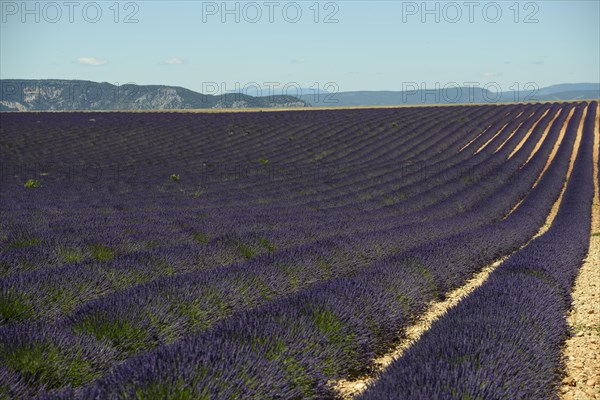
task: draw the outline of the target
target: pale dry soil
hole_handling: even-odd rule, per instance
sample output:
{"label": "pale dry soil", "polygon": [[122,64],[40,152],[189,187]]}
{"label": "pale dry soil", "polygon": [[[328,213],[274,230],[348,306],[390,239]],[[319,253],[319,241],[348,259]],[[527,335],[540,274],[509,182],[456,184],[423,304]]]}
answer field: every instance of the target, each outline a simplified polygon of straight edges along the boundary
{"label": "pale dry soil", "polygon": [[[531,159],[537,152],[543,143],[546,139],[547,135],[550,130],[554,125],[556,120],[564,110],[560,109],[552,118],[548,125],[545,129],[543,134],[536,144],[533,150],[526,161],[525,164],[531,160]],[[523,140],[513,151],[508,158],[509,160],[524,144],[527,141],[528,137],[523,139]],[[557,141],[560,143],[561,139]]]}
{"label": "pale dry soil", "polygon": [[[377,375],[385,371],[394,360],[400,358],[408,348],[412,346],[418,341],[422,334],[428,330],[433,322],[442,317],[452,308],[486,281],[490,274],[509,256],[505,256],[484,268],[461,287],[449,293],[443,301],[432,302],[421,317],[413,324],[407,328],[395,348],[388,353],[374,360],[376,374],[351,381],[343,380],[332,383],[344,399],[351,399],[365,390],[369,384],[373,383],[377,379]],[[566,182],[560,195],[554,204],[544,224],[530,241],[543,234],[548,230],[556,216],[566,187]],[[584,112],[578,131],[578,135],[574,144],[567,176],[571,174],[581,139],[583,124],[585,116]],[[546,166],[544,173],[555,156],[558,147],[564,136],[564,132],[573,114],[572,111],[564,123],[560,135]],[[545,137],[549,129],[544,132]],[[520,247],[525,247],[529,242]]]}
{"label": "pale dry soil", "polygon": [[573,335],[567,340],[563,349],[563,355],[566,366],[565,374],[560,391],[562,400],[591,400],[600,399],[600,198],[600,189],[597,185],[600,140],[599,123],[597,118],[595,126],[594,161],[594,174],[596,189],[593,207],[592,224],[592,233],[588,255],[579,272],[573,291],[573,302],[572,307],[566,319]]}
{"label": "pale dry soil", "polygon": [[[505,130],[509,123],[507,123],[499,130],[486,142],[477,149],[474,154],[478,154],[480,152],[485,148],[498,136]],[[517,127],[515,127],[509,135],[509,138],[513,136],[516,131],[518,131],[525,122],[526,121],[522,121]],[[532,114],[533,116],[533,112],[531,112],[527,117],[527,118],[531,117]],[[522,114],[524,113],[520,113],[519,116]],[[495,151],[499,150],[497,148]]]}
{"label": "pale dry soil", "polygon": [[[509,159],[522,147],[524,143],[528,141],[531,135],[544,117],[548,114],[550,110],[546,110],[540,118],[538,118],[531,128],[528,131],[521,140],[515,147],[510,154],[507,159]],[[509,142],[515,134],[517,132],[513,132],[494,152],[494,154],[501,150],[505,144]],[[556,119],[556,114],[552,119],[544,133],[540,141],[543,141],[549,129],[548,127],[551,126],[552,122]]]}
{"label": "pale dry soil", "polygon": [[[535,188],[544,174],[551,164],[564,138],[568,124],[574,112],[572,109],[570,113],[567,117],[562,126],[555,144],[542,171],[531,188]],[[554,123],[556,118],[560,112],[559,112],[549,124],[540,140],[537,144],[524,165],[519,168],[522,168],[532,158],[539,149],[541,142],[546,139],[548,133]],[[524,200],[524,197],[511,209],[508,215],[512,214],[521,204]],[[551,212],[554,216],[558,210],[558,202]],[[507,158],[510,159],[513,154],[512,154]],[[570,169],[567,175],[570,176]]]}

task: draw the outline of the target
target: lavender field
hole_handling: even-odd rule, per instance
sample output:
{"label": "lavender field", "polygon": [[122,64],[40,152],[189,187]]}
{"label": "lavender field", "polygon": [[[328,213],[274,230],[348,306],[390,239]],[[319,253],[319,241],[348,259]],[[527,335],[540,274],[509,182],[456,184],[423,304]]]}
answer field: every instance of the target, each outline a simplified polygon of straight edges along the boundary
{"label": "lavender field", "polygon": [[[565,316],[570,307],[573,283],[589,248],[597,172],[598,102],[577,102],[224,113],[164,112],[32,112],[0,113],[0,399],[335,399],[345,397],[336,382],[377,375],[357,399],[557,399],[564,366],[560,350],[569,334]],[[501,261],[484,283],[441,318],[404,355],[379,374],[373,360],[391,351],[432,302],[442,300],[488,265]]]}

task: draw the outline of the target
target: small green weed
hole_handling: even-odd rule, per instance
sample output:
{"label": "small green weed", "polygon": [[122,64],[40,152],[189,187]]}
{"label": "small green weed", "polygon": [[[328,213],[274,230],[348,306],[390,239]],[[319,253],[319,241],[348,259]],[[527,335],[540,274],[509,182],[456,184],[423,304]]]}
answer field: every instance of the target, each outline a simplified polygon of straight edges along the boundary
{"label": "small green weed", "polygon": [[246,259],[250,259],[254,258],[257,254],[257,252],[245,244],[241,242],[238,246],[238,249],[241,253]]}
{"label": "small green weed", "polygon": [[41,186],[40,182],[39,180],[29,179],[25,182],[24,187],[27,188],[37,188]]}
{"label": "small green weed", "polygon": [[114,259],[115,253],[113,250],[101,244],[97,243],[91,245],[92,258],[99,261],[110,261]]}
{"label": "small green weed", "polygon": [[209,237],[207,234],[200,232],[196,232],[192,234],[192,235],[195,241],[199,242],[197,243],[205,244],[209,242]]}
{"label": "small green weed", "polygon": [[10,248],[21,248],[30,247],[35,245],[39,243],[39,240],[36,238],[23,238],[25,239],[20,239],[12,241],[9,245]]}

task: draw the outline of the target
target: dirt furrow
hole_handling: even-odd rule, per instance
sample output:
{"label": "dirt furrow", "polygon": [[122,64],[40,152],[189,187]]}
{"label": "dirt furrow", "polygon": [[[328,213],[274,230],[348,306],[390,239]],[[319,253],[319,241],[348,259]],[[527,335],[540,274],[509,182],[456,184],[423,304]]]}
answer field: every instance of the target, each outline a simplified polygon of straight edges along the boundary
{"label": "dirt furrow", "polygon": [[[536,121],[522,139],[515,147],[506,159],[510,159],[523,145],[530,137],[534,130],[539,124],[542,120],[550,111],[548,108]],[[496,153],[501,150],[508,141],[514,136],[515,132],[514,132],[493,152]],[[547,128],[544,135],[546,134],[550,127],[552,121],[557,117],[555,116],[550,123]]]}
{"label": "dirt furrow", "polygon": [[563,350],[563,354],[566,366],[565,376],[560,391],[562,400],[587,400],[600,399],[600,187],[598,187],[598,171],[600,140],[600,122],[598,118],[600,111],[600,106],[595,123],[594,156],[594,170],[595,194],[592,215],[592,233],[588,255],[578,274],[573,291],[573,302],[571,311],[567,317],[567,321],[573,334],[566,342]]}
{"label": "dirt furrow", "polygon": [[[498,130],[491,138],[477,149],[474,154],[478,154],[480,152],[485,148],[499,135],[505,130],[509,123],[508,123],[504,125],[502,129]],[[510,135],[514,134],[517,130],[518,131],[525,122],[525,120],[524,120],[512,131]],[[534,113],[535,112],[531,112],[527,117],[527,118],[531,117]],[[518,114],[521,115],[522,113]]]}
{"label": "dirt furrow", "polygon": [[[462,286],[449,293],[443,301],[436,301],[431,303],[421,317],[413,324],[407,328],[403,339],[399,341],[395,348],[383,356],[377,358],[374,362],[376,366],[376,374],[382,373],[394,360],[400,358],[408,348],[418,341],[422,334],[428,330],[433,322],[440,318],[486,281],[491,273],[504,261],[511,255],[507,255],[484,267],[484,268]],[[365,390],[368,384],[376,380],[377,374],[353,381],[341,380],[334,384],[344,399],[351,399]],[[560,195],[554,204],[544,224],[532,238],[517,251],[524,247],[534,239],[547,231],[555,218],[566,188],[566,182]],[[568,175],[570,176],[580,144],[585,113],[583,114],[578,131],[577,137],[572,150]],[[565,130],[573,114],[573,111],[564,123],[563,130]],[[557,146],[561,143],[565,133],[561,131],[561,134],[557,141]],[[548,161],[554,158],[555,150]]]}

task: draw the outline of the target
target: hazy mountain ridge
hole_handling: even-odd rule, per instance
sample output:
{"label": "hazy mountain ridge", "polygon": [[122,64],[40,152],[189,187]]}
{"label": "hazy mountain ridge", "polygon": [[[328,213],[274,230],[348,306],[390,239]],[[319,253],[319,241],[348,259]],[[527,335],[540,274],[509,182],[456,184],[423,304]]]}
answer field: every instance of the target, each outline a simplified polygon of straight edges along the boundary
{"label": "hazy mountain ridge", "polygon": [[349,106],[386,106],[399,105],[444,104],[497,103],[511,102],[577,100],[588,100],[600,98],[600,83],[581,83],[559,84],[528,91],[494,93],[483,88],[471,87],[455,87],[448,89],[435,89],[404,91],[356,91],[333,93],[319,91],[297,97],[281,94],[258,97],[240,93],[227,93],[220,95],[210,95],[198,93],[182,87],[161,85],[143,85],[127,84],[119,86],[104,82],[100,83],[91,81],[50,79],[44,80],[22,80],[6,79],[1,81],[0,111],[86,110],[138,110],[161,109],[278,108],[290,108],[314,106],[336,107]]}
{"label": "hazy mountain ridge", "polygon": [[209,95],[198,93],[182,87],[159,85],[141,85],[127,84],[119,86],[104,82],[100,83],[91,81],[50,79],[46,80],[7,80],[0,80],[1,89],[0,104],[0,111],[75,110],[135,110],[158,109],[200,109],[223,108],[245,108],[258,107],[262,108],[281,107],[305,107],[309,104],[293,96],[278,95],[265,97],[256,97],[240,94]]}
{"label": "hazy mountain ridge", "polygon": [[357,91],[333,93],[326,95],[313,95],[301,96],[300,98],[314,106],[353,106],[376,105],[381,106],[411,104],[459,104],[482,103],[524,102],[533,101],[582,100],[600,98],[600,83],[581,83],[577,84],[560,84],[534,90],[495,92],[481,88],[473,87],[454,87],[447,89],[434,89],[403,91]]}

